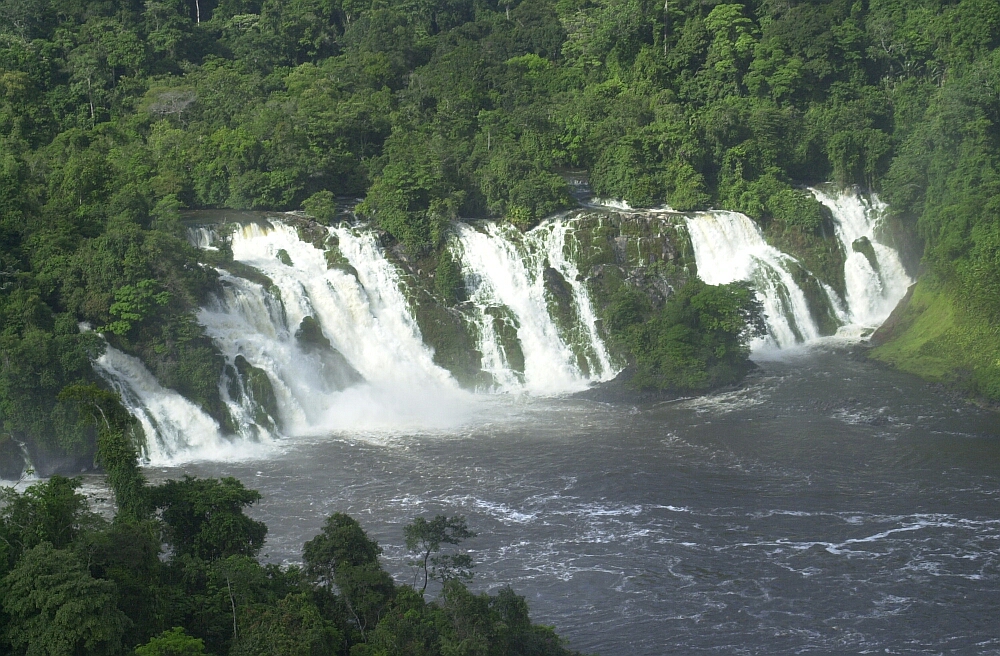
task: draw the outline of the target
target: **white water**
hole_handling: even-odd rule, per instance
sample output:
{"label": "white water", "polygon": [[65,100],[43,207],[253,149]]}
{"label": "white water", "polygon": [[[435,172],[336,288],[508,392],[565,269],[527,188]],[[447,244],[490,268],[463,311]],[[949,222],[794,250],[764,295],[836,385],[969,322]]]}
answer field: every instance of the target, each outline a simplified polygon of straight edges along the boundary
{"label": "white water", "polygon": [[204,250],[218,251],[218,247],[213,245],[215,237],[214,233],[211,229],[204,227],[189,227],[187,230],[188,241],[197,248]]}
{"label": "white water", "polygon": [[[576,265],[566,255],[566,237],[570,227],[563,219],[553,219],[522,236],[515,228],[492,223],[484,224],[481,231],[466,224],[456,224],[457,239],[453,245],[466,277],[466,285],[474,313],[473,319],[478,335],[478,348],[483,355],[483,370],[492,375],[498,391],[523,391],[539,395],[552,395],[585,389],[592,380],[581,369],[572,345],[567,343],[550,315],[543,276],[546,265],[560,272],[572,291],[574,306],[584,333],[577,345],[584,350],[594,380],[607,380],[617,373],[597,332],[595,315],[584,287],[577,279]],[[491,308],[505,310],[513,317],[518,341],[524,357],[524,372],[515,371],[495,329]]]}
{"label": "white water", "polygon": [[[400,273],[386,257],[371,231],[332,227],[322,248],[301,240],[295,228],[280,222],[244,224],[228,237],[235,260],[260,272],[272,282],[267,286],[221,271],[220,289],[197,316],[230,365],[219,389],[239,430],[236,443],[273,443],[279,435],[323,435],[335,432],[450,430],[471,420],[478,411],[476,397],[460,389],[450,373],[436,365],[414,319]],[[459,222],[450,246],[463,269],[469,301],[459,307],[472,327],[481,356],[481,369],[494,380],[490,391],[551,395],[565,394],[614,377],[618,371],[601,338],[596,314],[579,270],[574,218],[560,215],[523,234],[510,226],[485,223],[478,229]],[[800,265],[795,259],[766,244],[755,223],[742,214],[715,211],[690,215],[686,220],[701,278],[710,285],[749,280],[762,296],[770,336],[753,344],[755,351],[777,350],[816,340],[820,332],[793,274]],[[812,190],[834,212],[847,254],[847,296],[843,305],[829,286],[823,286],[841,322],[873,327],[886,317],[910,283],[894,250],[875,239],[882,204],[847,193],[832,195]],[[196,453],[213,458],[232,450],[233,443],[199,408],[159,384],[138,360],[111,349],[95,364],[137,416],[150,438],[144,457],[155,463],[187,458]],[[267,376],[274,393],[277,417],[266,417],[233,367],[240,356]],[[334,351],[301,345],[295,335],[305,317],[313,317]],[[550,311],[555,299],[545,285],[547,267],[555,270],[566,283],[561,305],[569,313],[557,322]],[[875,268],[849,246],[862,235],[871,241],[879,265]],[[210,228],[191,228],[189,238],[198,247],[212,250],[215,237]],[[505,345],[523,354],[523,371],[514,354],[505,352]]]}
{"label": "white water", "polygon": [[805,295],[795,282],[789,268],[798,265],[794,258],[768,245],[756,225],[747,216],[734,212],[714,211],[695,214],[686,220],[695,255],[699,277],[708,284],[719,285],[741,280],[751,282],[764,304],[769,337],[758,341],[753,346],[755,350],[777,347],[786,348],[819,338],[819,331],[812,318]]}
{"label": "white water", "polygon": [[[324,387],[315,373],[320,368],[313,363],[307,363],[308,356],[299,349],[286,322],[284,310],[280,303],[259,284],[221,272],[221,291],[198,315],[198,319],[231,364],[240,355],[267,374],[278,402],[281,416],[276,418],[286,430],[300,430],[308,426],[310,420],[306,410],[319,400],[316,394],[322,394]],[[244,413],[252,416],[252,409],[246,408]]]}
{"label": "white water", "polygon": [[[271,225],[249,224],[234,233],[232,241],[233,258],[262,272],[272,280],[281,300],[272,298],[261,286],[241,280],[232,289],[240,289],[247,302],[220,304],[215,313],[203,312],[201,318],[208,332],[229,358],[241,353],[251,364],[264,370],[274,387],[286,432],[297,434],[349,430],[446,426],[468,414],[463,407],[464,395],[446,370],[436,366],[409,311],[395,268],[386,260],[371,235],[342,228],[329,230],[339,241],[339,250],[358,274],[328,267],[325,251],[301,240],[293,227],[278,223]],[[331,384],[315,354],[306,354],[297,344],[293,334],[307,315],[315,318],[329,342],[366,382],[343,389]],[[293,266],[283,263],[277,252],[284,250]],[[342,379],[350,372],[340,372]]]}
{"label": "white water", "polygon": [[536,263],[544,267],[545,261],[560,273],[572,291],[573,299],[579,323],[577,328],[581,334],[574,336],[576,340],[586,351],[591,380],[602,381],[612,379],[618,372],[609,355],[597,328],[597,317],[590,300],[588,292],[580,277],[580,273],[574,258],[578,253],[566,254],[572,248],[568,241],[574,229],[573,221],[563,218],[557,218],[540,225],[526,234],[526,242],[545,258],[540,261],[536,258]]}
{"label": "white water", "polygon": [[[879,326],[890,314],[913,281],[906,272],[896,250],[878,240],[878,228],[887,207],[875,194],[866,197],[851,191],[840,191],[836,193],[818,189],[810,189],[814,196],[832,211],[838,239],[842,245],[846,256],[844,272],[847,309],[850,323],[859,328],[874,328]],[[854,241],[866,237],[871,244],[877,264],[875,269],[864,254],[853,249]]]}
{"label": "white water", "polygon": [[254,451],[241,444],[238,448],[221,434],[219,424],[196,405],[174,391],[163,387],[139,359],[107,345],[105,351],[94,363],[98,372],[119,394],[124,405],[142,426],[146,438],[142,455],[144,460],[153,465],[165,465],[197,459],[217,459],[251,455]]}

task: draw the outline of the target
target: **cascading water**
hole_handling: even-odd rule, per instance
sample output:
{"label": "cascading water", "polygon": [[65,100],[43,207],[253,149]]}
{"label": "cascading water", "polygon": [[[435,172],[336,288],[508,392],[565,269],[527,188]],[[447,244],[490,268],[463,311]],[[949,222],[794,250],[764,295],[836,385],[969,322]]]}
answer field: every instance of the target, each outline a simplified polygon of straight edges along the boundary
{"label": "cascading water", "polygon": [[212,230],[206,227],[197,226],[187,228],[188,241],[197,248],[204,250],[217,251],[218,247],[213,244],[214,238],[214,234]]}
{"label": "cascading water", "polygon": [[[221,452],[237,443],[272,443],[277,435],[325,434],[334,431],[450,428],[471,418],[477,398],[459,387],[449,372],[435,363],[433,351],[424,343],[400,270],[386,258],[373,232],[360,228],[323,228],[280,219],[225,226],[226,246],[240,266],[220,272],[219,288],[197,316],[227,362],[219,390],[241,439],[232,442],[211,418],[177,393],[163,388],[138,360],[111,348],[94,364],[140,420],[148,438],[144,457],[155,463],[184,458],[185,454]],[[619,369],[606,349],[579,263],[592,256],[578,253],[577,228],[583,215],[556,216],[524,234],[509,225],[455,223],[449,247],[462,267],[468,301],[447,311],[461,313],[476,343],[480,370],[493,381],[491,391],[548,395],[572,392],[614,377]],[[818,328],[814,304],[828,303],[839,324],[877,325],[891,310],[910,282],[895,252],[877,238],[878,217],[885,206],[847,192],[836,194],[811,190],[835,215],[838,236],[847,252],[845,303],[790,256],[768,245],[756,225],[744,214],[716,211],[685,216],[700,278],[712,285],[746,279],[761,293],[770,336],[754,344],[754,349],[780,349],[816,339],[831,327]],[[199,248],[218,251],[217,234],[212,228],[190,228],[189,239]],[[642,224],[641,212],[604,205],[599,212],[622,212]],[[799,285],[805,279],[815,283],[811,297]],[[624,234],[611,238],[617,250]]]}
{"label": "cascading water", "polygon": [[876,195],[865,196],[848,190],[833,192],[812,188],[811,193],[832,212],[838,238],[845,252],[845,272],[846,303],[850,323],[858,328],[869,329],[879,326],[888,316],[913,282],[905,270],[897,252],[879,239],[878,229],[887,207]]}
{"label": "cascading water", "polygon": [[[761,295],[767,315],[770,340],[753,345],[757,350],[768,344],[782,348],[819,338],[819,331],[805,294],[791,272],[807,273],[795,259],[766,244],[760,231],[748,217],[737,213],[716,211],[696,214],[686,220],[694,250],[700,278],[711,284],[722,284],[738,280],[749,280]],[[838,336],[858,337],[880,325],[888,316],[912,283],[896,251],[879,239],[879,229],[886,207],[874,194],[867,197],[851,190],[835,191],[810,189],[811,193],[832,212],[838,239],[845,253],[844,277],[846,294],[843,302],[829,286],[817,282],[839,325]]]}
{"label": "cascading water", "polygon": [[805,295],[794,279],[790,269],[798,264],[793,258],[768,245],[756,225],[747,216],[734,212],[715,211],[696,214],[687,219],[687,227],[693,246],[699,276],[704,282],[714,285],[727,284],[739,280],[750,281],[759,294],[766,314],[769,337],[755,344],[754,348],[759,349],[768,345],[783,348],[818,338],[820,333],[813,318]]}
{"label": "cascading water", "polygon": [[612,362],[597,328],[598,320],[590,300],[589,294],[583,282],[575,259],[576,253],[568,254],[571,249],[569,239],[574,229],[572,221],[562,218],[558,218],[542,224],[529,232],[526,236],[526,243],[545,257],[540,262],[536,257],[535,262],[544,268],[546,262],[559,273],[572,292],[572,297],[577,318],[574,334],[570,337],[574,344],[585,350],[585,356],[590,380],[604,381],[613,378],[618,371]]}
{"label": "cascading water", "polygon": [[[265,372],[274,390],[284,431],[299,434],[333,430],[438,425],[462,413],[463,394],[448,372],[435,364],[410,313],[396,270],[383,256],[372,235],[343,228],[330,229],[329,252],[301,240],[294,227],[277,223],[244,225],[233,234],[231,243],[234,259],[263,273],[273,284],[273,293],[254,283],[230,277],[227,293],[199,315],[208,333],[232,362],[238,355]],[[319,343],[308,349],[300,338],[310,324],[316,326]],[[339,252],[342,260],[331,269],[328,259]]]}
{"label": "cascading water", "polygon": [[[555,394],[585,389],[591,380],[603,380],[613,377],[616,372],[596,328],[596,317],[575,265],[566,255],[566,238],[571,226],[565,219],[553,219],[522,236],[515,228],[491,223],[483,225],[481,231],[466,224],[455,224],[456,238],[453,247],[462,264],[471,305],[475,308],[472,319],[478,334],[478,347],[483,356],[483,370],[492,375],[498,389],[508,391],[522,389],[535,394]],[[546,270],[556,271],[557,280],[569,287],[575,317],[570,320],[576,330],[564,335],[554,321],[545,284]],[[520,371],[498,331],[497,322],[506,323],[516,334]]]}
{"label": "cascading water", "polygon": [[124,405],[142,426],[145,436],[142,458],[153,465],[164,465],[190,458],[209,458],[232,454],[232,442],[224,437],[218,424],[196,405],[174,391],[163,387],[141,361],[107,345],[105,351],[94,363],[97,371],[119,394]]}

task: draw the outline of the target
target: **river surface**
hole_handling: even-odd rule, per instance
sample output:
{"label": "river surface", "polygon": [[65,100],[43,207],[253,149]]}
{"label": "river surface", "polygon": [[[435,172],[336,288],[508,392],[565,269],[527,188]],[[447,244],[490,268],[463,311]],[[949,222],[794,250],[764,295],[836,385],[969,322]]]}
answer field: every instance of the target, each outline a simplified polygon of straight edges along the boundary
{"label": "river surface", "polygon": [[663,403],[609,405],[580,399],[495,398],[477,401],[472,422],[456,428],[420,433],[336,434],[290,440],[266,457],[231,463],[203,462],[148,471],[150,478],[235,475],[265,496],[252,513],[271,527],[264,552],[271,562],[298,562],[302,543],[316,534],[327,515],[339,510],[353,515],[384,548],[383,563],[402,582],[412,580],[401,530],[414,516],[462,513],[479,536],[464,544],[477,563],[473,590],[494,590],[508,582],[528,599],[534,621],[555,626],[573,649],[606,655],[859,653],[1000,654],[1000,416],[966,405],[907,375],[886,370],[844,350],[820,348],[765,363],[744,388],[699,398]]}

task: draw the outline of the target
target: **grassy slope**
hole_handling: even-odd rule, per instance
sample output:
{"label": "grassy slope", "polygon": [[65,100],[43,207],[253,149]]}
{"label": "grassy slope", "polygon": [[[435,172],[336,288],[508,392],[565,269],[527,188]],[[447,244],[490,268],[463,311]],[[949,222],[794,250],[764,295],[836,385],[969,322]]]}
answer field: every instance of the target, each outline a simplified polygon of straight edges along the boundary
{"label": "grassy slope", "polygon": [[958,299],[944,288],[924,278],[917,285],[909,302],[898,318],[898,323],[888,331],[887,341],[873,350],[871,354],[873,358],[929,380],[957,385],[977,396],[994,401],[1000,400],[1000,328],[981,317],[965,311]]}

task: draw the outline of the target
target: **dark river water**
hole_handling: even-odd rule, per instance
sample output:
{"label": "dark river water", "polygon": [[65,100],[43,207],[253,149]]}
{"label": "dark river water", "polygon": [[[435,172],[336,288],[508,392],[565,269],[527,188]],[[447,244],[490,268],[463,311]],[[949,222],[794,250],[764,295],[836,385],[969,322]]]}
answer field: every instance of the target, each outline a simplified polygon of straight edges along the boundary
{"label": "dark river water", "polygon": [[555,626],[573,649],[606,655],[859,653],[1000,654],[1000,416],[959,402],[907,375],[885,370],[845,352],[818,350],[779,362],[766,362],[744,389],[676,402],[610,405],[575,399],[499,399],[484,401],[475,422],[458,430],[424,434],[338,435],[293,440],[267,459],[237,463],[200,463],[148,472],[153,477],[234,475],[265,495],[252,513],[271,527],[265,550],[268,560],[292,563],[331,512],[353,514],[385,549],[384,564],[401,582],[411,580],[401,530],[414,516],[463,513],[479,536],[465,543],[478,565],[471,588],[491,591],[508,582],[528,599],[534,621]]}

